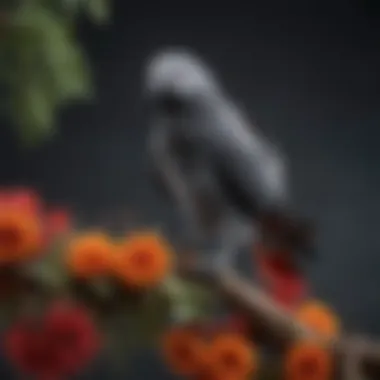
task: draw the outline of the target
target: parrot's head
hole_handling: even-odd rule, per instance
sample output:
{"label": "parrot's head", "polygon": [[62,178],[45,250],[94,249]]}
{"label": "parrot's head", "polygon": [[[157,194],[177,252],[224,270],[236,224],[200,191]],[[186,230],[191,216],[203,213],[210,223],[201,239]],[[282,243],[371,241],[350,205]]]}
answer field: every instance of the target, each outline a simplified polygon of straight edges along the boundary
{"label": "parrot's head", "polygon": [[143,84],[145,99],[163,112],[174,115],[210,96],[217,94],[219,90],[218,85],[213,73],[207,65],[196,55],[190,52],[186,49],[178,48],[171,48],[162,50],[152,56],[149,60],[144,72]]}

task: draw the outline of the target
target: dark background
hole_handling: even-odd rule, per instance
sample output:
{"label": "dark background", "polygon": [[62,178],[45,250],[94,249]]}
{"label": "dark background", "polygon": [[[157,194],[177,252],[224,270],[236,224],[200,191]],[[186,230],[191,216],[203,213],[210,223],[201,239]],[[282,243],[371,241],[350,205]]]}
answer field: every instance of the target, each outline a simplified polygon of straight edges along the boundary
{"label": "dark background", "polygon": [[[0,184],[25,184],[35,186],[48,200],[67,203],[87,222],[95,224],[107,215],[121,215],[125,210],[137,214],[138,220],[173,226],[175,212],[156,195],[148,180],[143,145],[146,132],[139,97],[142,66],[148,55],[161,46],[182,45],[193,47],[215,68],[232,94],[245,106],[254,121],[288,153],[291,162],[295,198],[301,210],[318,221],[320,258],[309,270],[316,293],[332,304],[345,320],[348,328],[380,335],[380,222],[380,153],[379,147],[380,99],[380,44],[379,11],[375,1],[345,2],[248,1],[246,6],[237,3],[196,4],[151,2],[151,4],[116,0],[112,26],[99,30],[82,21],[80,35],[93,62],[98,94],[96,104],[71,107],[63,113],[60,124],[60,135],[56,140],[30,152],[20,150],[6,125],[0,128]],[[155,379],[166,371],[159,365],[147,365],[145,356],[133,369],[132,378]]]}

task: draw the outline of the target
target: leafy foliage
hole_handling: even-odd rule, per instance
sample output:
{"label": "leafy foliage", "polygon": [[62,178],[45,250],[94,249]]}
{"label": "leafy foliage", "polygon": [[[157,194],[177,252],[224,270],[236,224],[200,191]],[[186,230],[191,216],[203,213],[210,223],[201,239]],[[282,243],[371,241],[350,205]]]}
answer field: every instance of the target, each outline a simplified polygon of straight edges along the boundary
{"label": "leafy foliage", "polygon": [[207,319],[213,312],[214,300],[215,298],[213,292],[198,284],[180,279],[176,276],[172,276],[167,279],[163,286],[163,290],[167,295],[170,301],[171,309],[171,318],[177,323],[186,323],[200,321]]}
{"label": "leafy foliage", "polygon": [[5,110],[11,118],[19,136],[27,144],[39,142],[53,134],[55,130],[57,113],[62,106],[73,101],[90,99],[93,94],[93,90],[89,65],[84,52],[76,38],[75,31],[75,25],[78,18],[84,12],[94,23],[101,25],[107,22],[110,16],[109,0],[36,0],[30,1],[12,2],[0,12],[0,88],[4,89],[6,95]]}

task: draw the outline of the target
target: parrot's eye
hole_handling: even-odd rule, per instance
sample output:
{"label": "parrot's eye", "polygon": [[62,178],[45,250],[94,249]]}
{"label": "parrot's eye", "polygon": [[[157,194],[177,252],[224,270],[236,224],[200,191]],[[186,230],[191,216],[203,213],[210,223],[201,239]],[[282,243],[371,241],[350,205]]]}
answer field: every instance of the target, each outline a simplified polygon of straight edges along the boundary
{"label": "parrot's eye", "polygon": [[183,114],[187,108],[184,100],[180,99],[179,97],[174,95],[167,94],[159,97],[156,102],[157,108],[159,112],[162,112],[171,116],[179,116]]}

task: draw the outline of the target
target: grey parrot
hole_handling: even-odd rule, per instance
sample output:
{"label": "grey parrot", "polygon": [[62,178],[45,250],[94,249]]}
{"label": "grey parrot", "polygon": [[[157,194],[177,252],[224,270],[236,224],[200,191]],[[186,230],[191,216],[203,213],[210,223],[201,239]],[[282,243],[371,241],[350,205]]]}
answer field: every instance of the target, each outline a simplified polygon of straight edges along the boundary
{"label": "grey parrot", "polygon": [[209,241],[217,242],[220,251],[229,253],[219,254],[219,262],[227,262],[232,252],[252,244],[258,239],[266,239],[271,243],[290,246],[298,249],[308,245],[310,228],[292,215],[286,159],[258,128],[252,125],[244,113],[221,86],[214,72],[195,54],[186,49],[178,48],[170,48],[159,51],[150,58],[145,68],[143,79],[144,100],[148,106],[147,114],[149,119],[148,153],[151,158],[151,171],[179,210],[188,244],[197,246]]}

